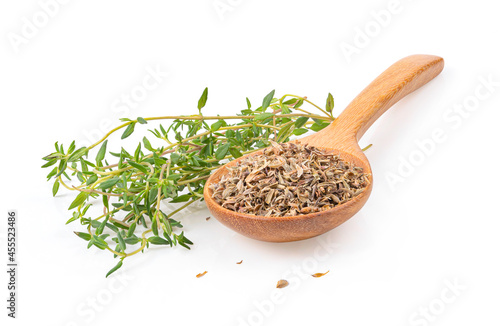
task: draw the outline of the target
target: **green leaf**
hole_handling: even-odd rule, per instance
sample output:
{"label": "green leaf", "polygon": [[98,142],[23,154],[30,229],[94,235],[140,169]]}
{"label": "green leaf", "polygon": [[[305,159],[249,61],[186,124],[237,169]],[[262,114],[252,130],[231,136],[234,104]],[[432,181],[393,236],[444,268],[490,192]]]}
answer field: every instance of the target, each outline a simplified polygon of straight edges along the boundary
{"label": "green leaf", "polygon": [[142,241],[141,239],[134,235],[134,236],[124,239],[124,240],[127,244],[134,245]]}
{"label": "green leaf", "polygon": [[58,179],[56,179],[53,186],[52,191],[54,197],[57,194],[60,184]]}
{"label": "green leaf", "polygon": [[125,251],[126,247],[126,244],[121,234],[121,232],[118,232],[117,234],[118,242],[120,246],[122,251]]}
{"label": "green leaf", "polygon": [[299,108],[301,105],[302,107],[302,105],[304,101],[303,99],[299,99],[295,105],[294,104],[294,108]]}
{"label": "green leaf", "polygon": [[67,166],[67,161],[65,160],[61,160],[58,167],[58,173],[54,176],[57,177],[58,177],[64,173]]}
{"label": "green leaf", "polygon": [[153,152],[154,150],[151,145],[149,141],[146,137],[143,137],[143,142],[146,149],[148,149],[148,150]]}
{"label": "green leaf", "polygon": [[105,250],[107,246],[108,245],[103,245],[100,241],[96,240],[98,238],[94,237],[89,241],[87,248],[89,248],[93,245],[97,247],[97,248],[101,250]]}
{"label": "green leaf", "polygon": [[326,103],[326,111],[330,113],[331,113],[334,107],[334,99],[331,93],[328,93],[328,95]]}
{"label": "green leaf", "polygon": [[70,210],[80,205],[85,202],[85,201],[88,197],[89,194],[86,192],[80,192],[71,204],[68,209],[69,210]]}
{"label": "green leaf", "polygon": [[273,113],[267,112],[268,113],[263,113],[256,116],[255,116],[254,120],[260,121],[258,120],[264,120],[273,116]]}
{"label": "green leaf", "polygon": [[292,98],[288,100],[282,103],[282,104],[286,105],[290,105],[294,104],[297,100],[296,98]]}
{"label": "green leaf", "polygon": [[84,215],[90,207],[91,206],[93,205],[91,204],[87,204],[83,210],[82,213],[82,215]]}
{"label": "green leaf", "polygon": [[[191,249],[189,246],[182,241],[181,240],[180,238],[179,240],[177,235],[178,244],[183,247],[184,247],[189,250]],[[176,236],[175,234],[174,236]]]}
{"label": "green leaf", "polygon": [[124,230],[128,230],[128,225],[127,225],[122,222],[121,224],[120,221],[112,221],[114,222],[110,222],[114,224],[109,224],[108,222],[107,226],[109,227],[109,225],[115,226],[115,228],[117,227]]}
{"label": "green leaf", "polygon": [[300,128],[305,125],[305,124],[308,120],[310,118],[306,117],[299,117],[295,122],[295,128]]}
{"label": "green leaf", "polygon": [[106,241],[102,238],[94,235],[92,238],[93,240],[94,238],[94,243],[97,247],[101,249],[105,249],[108,245]]}
{"label": "green leaf", "polygon": [[60,153],[52,153],[43,157],[41,158],[46,161],[50,161],[54,159],[61,158],[65,156]]}
{"label": "green leaf", "polygon": [[78,180],[82,183],[85,183],[86,182],[84,178],[83,177],[83,173],[81,172],[77,172],[77,176]]}
{"label": "green leaf", "polygon": [[112,187],[117,184],[120,180],[121,179],[116,177],[111,179],[110,179],[103,182],[99,184],[99,188],[103,189],[107,189]]}
{"label": "green leaf", "polygon": [[158,236],[153,236],[149,238],[148,237],[148,242],[155,245],[168,245],[169,243],[168,241]]}
{"label": "green leaf", "polygon": [[165,158],[161,157],[159,157],[155,152],[153,155],[154,162],[156,166],[160,168],[162,165],[167,163],[167,160]]}
{"label": "green leaf", "polygon": [[134,154],[134,159],[137,163],[138,162],[140,161],[141,153],[141,143],[139,142]]}
{"label": "green leaf", "polygon": [[163,234],[163,235],[168,242],[170,246],[171,248],[173,244],[173,242],[170,237],[168,233],[165,230]]}
{"label": "green leaf", "polygon": [[198,102],[198,111],[199,109],[201,113],[201,109],[206,105],[208,94],[208,88],[205,88]]}
{"label": "green leaf", "polygon": [[174,238],[176,238],[179,244],[180,245],[190,250],[190,247],[187,245],[191,245],[194,243],[184,236],[184,232],[180,232],[182,233],[179,235],[174,235]]}
{"label": "green leaf", "polygon": [[157,219],[158,219],[156,215],[155,218],[154,216],[152,221],[151,228],[151,229],[154,235],[157,236],[158,234],[158,223]]}
{"label": "green leaf", "polygon": [[230,154],[235,158],[239,158],[240,157],[244,155],[237,149],[233,147],[232,146],[229,150]]}
{"label": "green leaf", "polygon": [[150,190],[148,195],[149,197],[149,202],[152,203],[156,199],[158,192],[158,188],[154,188]]}
{"label": "green leaf", "polygon": [[293,131],[295,127],[294,124],[291,123],[281,128],[277,135],[277,142],[284,142],[290,136]]}
{"label": "green leaf", "polygon": [[98,180],[98,176],[94,174],[95,175],[90,176],[86,183],[86,185],[90,185],[97,181]]}
{"label": "green leaf", "polygon": [[170,156],[170,161],[174,164],[175,164],[179,163],[180,155],[177,153],[172,153]]}
{"label": "green leaf", "polygon": [[114,225],[109,223],[106,223],[106,227],[117,233],[118,232],[118,228]]}
{"label": "green leaf", "polygon": [[172,174],[168,176],[167,179],[168,180],[177,180],[181,178],[183,176],[180,174]]}
{"label": "green leaf", "polygon": [[73,216],[64,224],[68,224],[80,218],[80,214],[79,213],[75,211],[74,213],[73,211]]}
{"label": "green leaf", "polygon": [[308,132],[308,130],[304,128],[299,128],[301,129],[295,129],[293,132],[293,134],[298,136]]}
{"label": "green leaf", "polygon": [[128,137],[133,133],[135,126],[135,122],[133,122],[129,124],[124,132],[121,137],[121,139],[124,139]]}
{"label": "green leaf", "polygon": [[213,133],[214,132],[218,130],[223,126],[225,122],[222,120],[218,120],[218,121],[211,125],[210,129]]}
{"label": "green leaf", "polygon": [[101,222],[97,220],[90,220],[89,222],[92,227],[94,228],[98,228],[101,224]]}
{"label": "green leaf", "polygon": [[82,158],[80,158],[80,161],[82,173],[88,172],[88,166],[87,161],[86,161]]}
{"label": "green leaf", "polygon": [[148,174],[148,171],[146,167],[140,164],[136,163],[132,161],[128,161],[128,164],[133,167],[137,169],[146,174]]}
{"label": "green leaf", "polygon": [[106,153],[106,149],[108,140],[105,140],[101,146],[98,153],[96,157],[96,161],[99,162],[101,162],[104,158]]}
{"label": "green leaf", "polygon": [[117,265],[112,268],[106,275],[106,278],[117,270],[121,267],[123,263],[122,260],[120,260]]}
{"label": "green leaf", "polygon": [[184,242],[189,244],[192,245],[193,245],[193,242],[187,238],[185,237],[184,232],[183,230],[179,236],[179,238],[183,240]]}
{"label": "green leaf", "polygon": [[264,97],[262,105],[262,111],[265,111],[269,106],[274,96],[275,90],[272,90],[271,92]]}
{"label": "green leaf", "polygon": [[133,235],[136,228],[136,222],[133,222],[130,226],[128,231],[127,232],[127,237],[131,237]]}
{"label": "green leaf", "polygon": [[91,235],[87,233],[81,232],[74,232],[77,236],[87,241],[89,241],[91,239]]}
{"label": "green leaf", "polygon": [[58,167],[54,167],[54,169],[47,175],[47,179],[50,180],[53,176],[57,174],[57,171]]}
{"label": "green leaf", "polygon": [[82,156],[86,154],[88,150],[86,147],[83,147],[79,149],[72,153],[68,159],[68,162],[75,162],[79,160]]}
{"label": "green leaf", "polygon": [[247,108],[250,109],[251,108],[251,104],[249,99],[248,98],[247,96],[246,98]]}
{"label": "green leaf", "polygon": [[319,122],[317,121],[309,128],[316,132],[321,130],[328,126],[330,124],[327,122]]}
{"label": "green leaf", "polygon": [[179,196],[170,201],[170,203],[174,203],[185,202],[192,198],[192,195],[190,194],[185,194],[180,196]]}
{"label": "green leaf", "polygon": [[229,143],[225,143],[217,148],[217,150],[214,155],[217,160],[219,160],[223,159],[226,155],[230,147],[230,145]]}
{"label": "green leaf", "polygon": [[140,117],[138,117],[137,120],[140,124],[147,124],[147,122],[144,118]]}
{"label": "green leaf", "polygon": [[64,170],[62,174],[63,175],[68,179],[66,180],[69,180],[70,182],[71,179]]}
{"label": "green leaf", "polygon": [[53,165],[59,160],[55,159],[53,159],[51,160],[45,164],[40,167],[45,168]]}
{"label": "green leaf", "polygon": [[163,125],[159,124],[161,125],[159,126],[161,131],[164,136],[167,136],[168,134],[166,130],[164,129]]}
{"label": "green leaf", "polygon": [[290,114],[291,112],[290,108],[287,105],[283,104],[281,106],[282,114]]}
{"label": "green leaf", "polygon": [[124,166],[123,162],[124,156],[123,150],[122,150],[119,155],[118,168],[119,169],[123,168],[123,164]]}
{"label": "green leaf", "polygon": [[102,234],[102,232],[103,232],[109,218],[109,214],[108,216],[106,216],[105,220],[101,223],[100,224],[97,228],[95,234],[98,235]]}
{"label": "green leaf", "polygon": [[75,147],[75,141],[73,141],[70,145],[70,147],[68,149],[68,154],[70,154],[74,151]]}

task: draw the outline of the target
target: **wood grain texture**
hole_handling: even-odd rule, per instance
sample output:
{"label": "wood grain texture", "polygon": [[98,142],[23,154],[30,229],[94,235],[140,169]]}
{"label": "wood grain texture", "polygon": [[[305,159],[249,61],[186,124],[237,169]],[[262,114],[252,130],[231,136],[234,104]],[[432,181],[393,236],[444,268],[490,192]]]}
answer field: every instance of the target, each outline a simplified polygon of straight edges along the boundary
{"label": "wood grain texture", "polygon": [[[212,191],[208,185],[219,180],[227,171],[226,167],[235,165],[242,157],[229,163],[225,166],[218,169],[208,180],[204,190],[204,198],[211,213],[222,223],[232,229],[246,236],[264,241],[283,242],[300,240],[310,238],[326,232],[343,223],[359,211],[367,201],[372,190],[373,180],[370,164],[358,145],[358,141],[370,126],[386,111],[399,100],[428,82],[440,73],[445,65],[442,58],[430,55],[413,55],[402,59],[387,69],[362,91],[330,126],[315,134],[296,141],[337,153],[343,159],[363,168],[365,172],[370,174],[370,185],[360,194],[353,199],[332,209],[321,212],[291,217],[265,217],[239,213],[223,208],[212,199]],[[259,151],[248,155],[257,155],[263,151]]]}

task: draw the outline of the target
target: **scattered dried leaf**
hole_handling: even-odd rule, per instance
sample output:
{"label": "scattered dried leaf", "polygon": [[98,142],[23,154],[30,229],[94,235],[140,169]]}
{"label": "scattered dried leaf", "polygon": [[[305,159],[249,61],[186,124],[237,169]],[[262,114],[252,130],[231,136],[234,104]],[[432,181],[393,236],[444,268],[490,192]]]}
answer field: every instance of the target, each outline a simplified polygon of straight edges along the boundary
{"label": "scattered dried leaf", "polygon": [[289,285],[289,282],[286,280],[279,280],[277,283],[276,287],[279,288],[283,288]]}
{"label": "scattered dried leaf", "polygon": [[329,269],[327,272],[323,273],[318,273],[312,274],[312,277],[318,278],[323,276],[329,273]]}
{"label": "scattered dried leaf", "polygon": [[200,273],[195,276],[198,278],[202,277],[208,272],[206,271],[202,272],[204,273]]}
{"label": "scattered dried leaf", "polygon": [[209,215],[207,218],[206,216],[206,221],[208,221],[211,217]]}
{"label": "scattered dried leaf", "polygon": [[244,261],[242,260],[238,262],[235,264],[240,264]]}

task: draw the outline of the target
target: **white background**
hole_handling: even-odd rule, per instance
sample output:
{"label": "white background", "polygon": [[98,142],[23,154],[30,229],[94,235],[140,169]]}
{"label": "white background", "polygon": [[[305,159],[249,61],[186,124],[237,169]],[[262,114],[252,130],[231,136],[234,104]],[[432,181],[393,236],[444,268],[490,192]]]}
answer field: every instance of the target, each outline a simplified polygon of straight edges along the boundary
{"label": "white background", "polygon": [[[498,12],[492,1],[401,1],[394,6],[388,1],[268,1],[258,0],[124,1],[71,1],[51,8],[53,17],[46,18],[38,1],[2,1],[0,8],[0,83],[2,179],[0,215],[13,208],[19,210],[19,267],[18,320],[6,318],[6,273],[1,277],[2,319],[10,325],[109,325],[113,324],[226,325],[487,325],[499,324],[500,285],[498,192],[500,75],[498,37]],[[373,169],[375,183],[371,198],[361,212],[338,228],[320,237],[295,243],[274,244],[255,241],[234,233],[211,218],[202,204],[181,217],[187,236],[196,243],[190,252],[182,248],[157,248],[127,260],[114,279],[103,276],[116,263],[107,252],[85,248],[85,243],[72,233],[79,225],[64,225],[70,215],[67,209],[73,195],[62,189],[54,199],[40,158],[52,151],[54,141],[85,143],[118,123],[120,117],[195,114],[198,98],[206,85],[210,90],[205,114],[234,114],[245,106],[246,95],[257,105],[272,88],[278,95],[289,93],[303,95],[323,106],[329,91],[334,95],[336,115],[375,77],[396,60],[414,53],[436,54],[445,58],[445,69],[440,76],[393,107],[370,130],[361,141],[362,146],[373,143],[367,154]],[[150,67],[167,75],[134,107],[114,107],[121,97],[140,86]],[[442,130],[445,138],[425,155],[416,143],[427,142],[436,129]],[[6,261],[6,221],[1,221],[1,261]],[[280,278],[288,278],[290,286],[277,292],[275,285]],[[147,130],[141,127],[126,145],[132,146]],[[331,273],[316,280],[308,274],[327,271]],[[480,80],[493,80],[489,93]],[[400,174],[403,161],[410,162],[411,168]],[[113,137],[110,142],[119,148],[119,137]],[[199,279],[194,276],[207,269],[207,275]],[[28,29],[35,18],[39,27]],[[387,180],[399,174],[398,182]],[[350,45],[352,54],[342,52]]]}

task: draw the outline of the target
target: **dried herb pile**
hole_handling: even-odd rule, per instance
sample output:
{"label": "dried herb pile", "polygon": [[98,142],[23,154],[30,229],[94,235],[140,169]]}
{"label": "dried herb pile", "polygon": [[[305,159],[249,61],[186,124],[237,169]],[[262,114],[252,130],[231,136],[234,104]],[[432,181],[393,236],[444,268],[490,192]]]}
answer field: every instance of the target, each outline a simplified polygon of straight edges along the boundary
{"label": "dried herb pile", "polygon": [[281,144],[271,141],[271,147],[265,149],[263,154],[253,156],[239,162],[236,166],[228,168],[228,173],[221,178],[220,182],[211,185],[213,192],[213,197],[216,202],[226,208],[237,212],[263,216],[293,216],[317,212],[332,208],[354,198],[364,190],[369,182],[368,175],[363,173],[363,169],[341,159],[336,155],[325,152],[315,147],[292,143]]}

